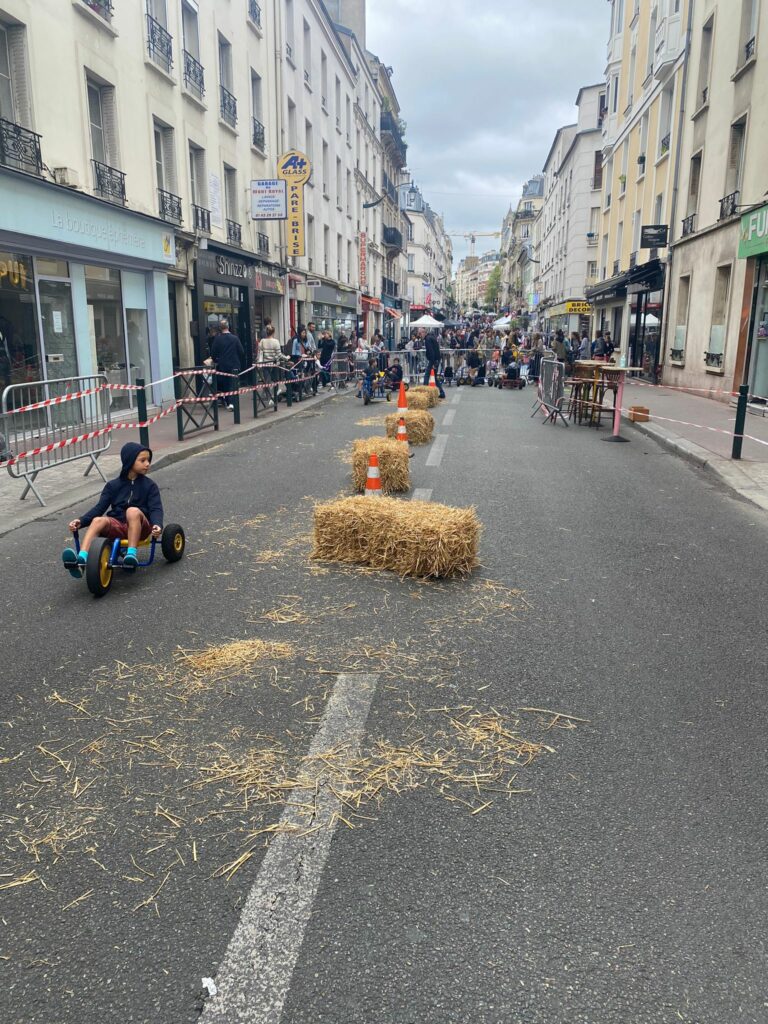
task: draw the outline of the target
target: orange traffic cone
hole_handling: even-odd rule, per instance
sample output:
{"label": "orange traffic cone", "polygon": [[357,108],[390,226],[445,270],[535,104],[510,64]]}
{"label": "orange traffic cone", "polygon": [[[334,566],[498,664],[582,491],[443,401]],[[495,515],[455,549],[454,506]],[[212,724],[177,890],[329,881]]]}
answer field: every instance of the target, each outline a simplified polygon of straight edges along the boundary
{"label": "orange traffic cone", "polygon": [[396,436],[396,440],[408,443],[408,439],[406,423],[404,418],[400,417]]}
{"label": "orange traffic cone", "polygon": [[401,380],[399,389],[398,406],[398,410],[407,410],[408,408],[407,400],[404,382]]}
{"label": "orange traffic cone", "polygon": [[433,367],[430,372],[429,384],[427,385],[430,387],[437,387],[435,371]]}
{"label": "orange traffic cone", "polygon": [[381,496],[381,482],[378,456],[373,452],[369,458],[365,492],[365,497],[377,497]]}

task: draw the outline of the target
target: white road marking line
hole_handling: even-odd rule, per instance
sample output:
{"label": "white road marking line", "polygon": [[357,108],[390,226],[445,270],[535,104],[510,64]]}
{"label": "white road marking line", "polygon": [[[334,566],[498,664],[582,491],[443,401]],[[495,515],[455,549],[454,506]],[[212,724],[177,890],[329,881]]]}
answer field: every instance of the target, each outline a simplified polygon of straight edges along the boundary
{"label": "white road marking line", "polygon": [[433,492],[433,488],[415,488],[411,500],[418,501],[430,501]]}
{"label": "white road marking line", "polygon": [[458,387],[451,400],[451,404],[457,404],[459,401],[463,393],[463,389]]}
{"label": "white road marking line", "polygon": [[437,434],[432,445],[430,453],[427,458],[425,464],[428,467],[439,467],[443,458],[448,440],[449,435],[445,434]]}
{"label": "white road marking line", "polygon": [[[296,836],[278,832],[269,847],[216,977],[218,995],[205,1005],[202,1019],[230,1024],[273,1024],[279,1023],[336,826],[333,816],[343,805],[322,779],[323,766],[314,766],[310,759],[341,744],[356,747],[361,743],[378,679],[376,674],[354,673],[339,675],[304,765],[312,785],[309,793],[294,792],[281,817],[280,824],[298,827]],[[314,799],[316,810],[311,820],[296,804]],[[322,827],[302,837],[300,832],[318,825]]]}
{"label": "white road marking line", "polygon": [[443,428],[452,425],[456,414],[456,409],[450,409],[445,412],[442,424]]}

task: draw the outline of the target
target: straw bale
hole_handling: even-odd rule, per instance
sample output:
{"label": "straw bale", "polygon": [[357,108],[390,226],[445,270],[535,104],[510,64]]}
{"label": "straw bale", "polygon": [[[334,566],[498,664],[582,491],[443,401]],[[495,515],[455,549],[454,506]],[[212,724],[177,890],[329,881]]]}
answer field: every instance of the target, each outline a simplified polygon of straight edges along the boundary
{"label": "straw bale", "polygon": [[[438,406],[440,400],[439,395],[439,389],[436,387],[431,387],[423,385],[417,385],[410,388],[408,394],[409,407],[413,397],[420,396],[426,396],[427,400],[427,408],[433,408]],[[414,406],[415,409],[420,406]]]}
{"label": "straw bale", "polygon": [[421,392],[415,392],[409,391],[407,396],[408,406],[409,409],[418,410],[426,410],[432,406],[429,396]]}
{"label": "straw bale", "polygon": [[404,493],[410,489],[409,458],[408,445],[386,437],[372,437],[353,441],[352,466],[353,486],[356,491],[361,492],[365,489],[369,458],[372,453],[378,455],[382,492],[387,493]]}
{"label": "straw bale", "polygon": [[394,571],[400,575],[421,578],[467,575],[478,563],[477,552],[481,526],[473,508],[455,508],[430,502],[402,501],[392,498],[368,499],[364,497],[353,497],[316,504],[314,511],[314,546],[312,557],[320,560],[356,564]]}
{"label": "straw bale", "polygon": [[428,444],[432,439],[434,428],[434,419],[426,410],[409,409],[402,412],[394,413],[386,416],[385,421],[387,437],[396,438],[399,421],[402,416],[405,420],[409,441],[413,444]]}

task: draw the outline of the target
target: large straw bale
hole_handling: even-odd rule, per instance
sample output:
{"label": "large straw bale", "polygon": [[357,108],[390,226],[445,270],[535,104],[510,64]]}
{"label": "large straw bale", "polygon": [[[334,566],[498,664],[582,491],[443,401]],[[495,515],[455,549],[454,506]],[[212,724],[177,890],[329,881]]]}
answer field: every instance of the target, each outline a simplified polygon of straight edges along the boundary
{"label": "large straw bale", "polygon": [[405,420],[409,441],[413,444],[428,444],[432,439],[434,428],[434,418],[425,410],[409,409],[404,411],[387,415],[385,419],[386,432],[388,437],[392,438],[396,437],[399,421],[402,416]]}
{"label": "large straw bale", "polygon": [[426,410],[432,407],[432,404],[429,397],[423,393],[417,392],[410,390],[407,395],[408,408],[415,410]]}
{"label": "large straw bale", "polygon": [[400,575],[422,578],[467,575],[477,564],[477,553],[481,526],[473,508],[455,508],[430,502],[406,501],[383,497],[375,499],[356,496],[317,504],[314,510],[314,546],[312,557],[324,561],[351,563],[394,571]]}
{"label": "large straw bale", "polygon": [[408,445],[386,437],[374,437],[363,439],[353,441],[352,464],[353,484],[356,491],[361,492],[365,489],[369,458],[372,453],[378,455],[382,492],[387,493],[404,493],[410,489],[409,456]]}
{"label": "large straw bale", "polygon": [[[409,407],[411,404],[412,398],[418,395],[424,395],[427,399],[427,408],[430,409],[438,406],[440,400],[438,387],[431,387],[423,385],[417,385],[410,388],[408,392],[408,397]],[[418,406],[413,407],[418,409]]]}

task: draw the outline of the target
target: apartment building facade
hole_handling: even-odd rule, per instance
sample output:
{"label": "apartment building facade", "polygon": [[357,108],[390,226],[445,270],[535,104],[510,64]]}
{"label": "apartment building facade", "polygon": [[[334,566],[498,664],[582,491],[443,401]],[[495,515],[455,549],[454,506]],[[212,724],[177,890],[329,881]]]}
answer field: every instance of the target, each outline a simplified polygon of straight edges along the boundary
{"label": "apartment building facade", "polygon": [[539,314],[547,331],[561,329],[567,332],[588,330],[589,312],[584,291],[597,277],[596,252],[596,230],[600,212],[599,205],[592,205],[594,155],[601,145],[600,116],[604,105],[605,87],[601,84],[582,88],[576,99],[577,123],[558,129],[544,166],[544,198],[538,224],[540,235],[538,277],[540,297]]}
{"label": "apartment building facade", "polygon": [[452,274],[452,243],[446,232],[442,217],[430,208],[417,184],[404,181],[399,187],[400,205],[408,220],[407,270],[408,292],[411,316],[417,318],[424,314],[443,310],[446,305]]}
{"label": "apartment building facade", "polygon": [[694,6],[682,145],[680,155],[680,204],[673,228],[671,283],[665,329],[664,382],[700,389],[724,400],[743,383],[760,403],[768,401],[768,210],[765,204],[765,138],[768,116],[763,100],[768,86],[768,51],[765,46],[766,12],[756,0],[732,3],[717,1]]}
{"label": "apartment building facade", "polygon": [[511,314],[527,316],[537,307],[537,290],[534,283],[534,228],[544,203],[544,177],[540,174],[532,176],[524,185],[521,196],[514,209],[509,211],[502,225],[502,264],[500,297],[502,308],[509,308]]}
{"label": "apartment building facade", "polygon": [[[684,77],[690,0],[659,0],[654,4],[631,0],[612,0],[605,89],[605,105],[600,116],[603,134],[602,152],[594,167],[594,193],[600,204],[597,283],[586,292],[594,306],[594,327],[609,330],[627,365],[638,366],[648,380],[657,381],[661,359],[661,324],[664,310],[668,247],[668,228],[677,215],[677,153],[680,140],[680,108]],[[658,228],[654,233],[642,232],[645,227]]]}

